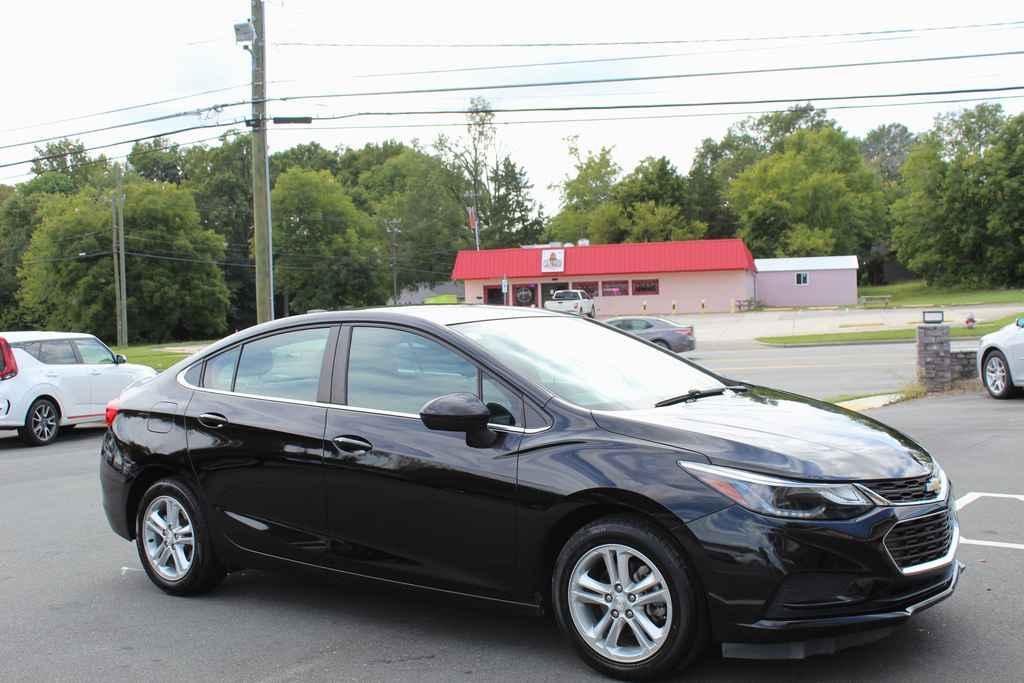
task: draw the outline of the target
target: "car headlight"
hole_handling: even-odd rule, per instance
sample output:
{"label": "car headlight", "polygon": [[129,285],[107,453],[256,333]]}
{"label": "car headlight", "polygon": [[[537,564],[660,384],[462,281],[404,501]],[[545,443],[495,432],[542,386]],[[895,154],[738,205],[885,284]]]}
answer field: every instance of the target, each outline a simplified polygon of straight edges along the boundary
{"label": "car headlight", "polygon": [[762,514],[793,519],[824,520],[849,519],[859,516],[874,507],[872,501],[853,484],[845,483],[832,484],[791,481],[730,468],[689,462],[680,460],[678,464],[685,470],[712,488],[745,508]]}

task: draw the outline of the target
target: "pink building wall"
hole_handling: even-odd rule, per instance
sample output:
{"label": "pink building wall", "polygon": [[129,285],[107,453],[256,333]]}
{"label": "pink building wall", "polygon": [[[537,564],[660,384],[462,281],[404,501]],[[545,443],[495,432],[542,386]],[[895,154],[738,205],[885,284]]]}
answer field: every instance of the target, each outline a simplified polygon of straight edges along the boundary
{"label": "pink building wall", "polygon": [[796,271],[758,272],[757,277],[757,300],[767,306],[805,307],[814,306],[854,305],[858,302],[857,269],[839,269],[835,270],[821,270],[799,271],[808,273],[808,285],[796,285]]}
{"label": "pink building wall", "polygon": [[[678,313],[699,312],[703,300],[705,312],[727,312],[731,310],[736,299],[754,299],[754,275],[747,270],[674,273],[647,273],[634,275],[564,277],[522,278],[509,278],[510,289],[517,284],[536,284],[539,293],[541,284],[553,282],[563,283],[567,289],[574,282],[628,281],[657,279],[659,283],[659,294],[645,294],[618,296],[595,296],[597,312],[601,316],[628,315],[645,313],[643,306],[646,301],[646,314],[672,314],[674,301]],[[465,304],[481,304],[485,302],[484,293],[485,286],[500,286],[501,279],[465,281]]]}

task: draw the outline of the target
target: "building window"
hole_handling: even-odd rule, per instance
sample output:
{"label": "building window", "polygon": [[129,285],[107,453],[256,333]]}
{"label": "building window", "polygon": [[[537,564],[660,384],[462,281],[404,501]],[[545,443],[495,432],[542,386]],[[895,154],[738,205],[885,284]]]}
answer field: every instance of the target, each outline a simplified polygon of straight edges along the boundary
{"label": "building window", "polygon": [[596,298],[599,294],[599,283],[595,281],[590,282],[574,282],[571,284],[571,288],[585,291],[590,298]]}
{"label": "building window", "polygon": [[605,297],[614,296],[625,296],[629,294],[629,281],[603,281],[601,284],[601,295]]}
{"label": "building window", "polygon": [[655,295],[659,294],[659,280],[655,279],[648,279],[644,280],[632,280],[632,295]]}
{"label": "building window", "polygon": [[808,285],[809,281],[809,274],[806,272],[797,272],[796,275],[796,286],[804,286]]}

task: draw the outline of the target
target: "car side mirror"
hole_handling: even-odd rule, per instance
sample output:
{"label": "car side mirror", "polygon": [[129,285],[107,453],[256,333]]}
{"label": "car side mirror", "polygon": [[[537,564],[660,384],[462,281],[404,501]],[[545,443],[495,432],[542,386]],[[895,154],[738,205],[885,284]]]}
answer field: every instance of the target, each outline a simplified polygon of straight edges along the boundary
{"label": "car side mirror", "polygon": [[440,431],[462,432],[466,434],[467,445],[477,447],[488,447],[496,441],[498,435],[487,427],[491,417],[490,411],[474,393],[460,392],[441,396],[430,401],[421,408],[420,419],[428,429]]}
{"label": "car side mirror", "polygon": [[127,357],[122,354],[116,354],[114,357],[114,363],[118,365],[121,364],[127,363]]}

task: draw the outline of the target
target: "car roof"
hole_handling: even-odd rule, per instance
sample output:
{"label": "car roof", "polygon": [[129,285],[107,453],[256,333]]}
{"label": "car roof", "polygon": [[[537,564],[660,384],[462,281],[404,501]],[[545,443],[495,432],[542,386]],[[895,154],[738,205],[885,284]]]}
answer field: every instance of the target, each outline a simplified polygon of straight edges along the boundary
{"label": "car roof", "polygon": [[609,319],[605,322],[611,322],[627,320],[643,320],[657,322],[675,326],[680,324],[663,318],[651,316],[622,316]]}
{"label": "car roof", "polygon": [[[497,306],[474,304],[442,304],[440,305],[416,305],[372,308],[310,314],[311,318],[325,318],[334,319],[347,318],[352,320],[392,318],[413,318],[445,326],[486,320],[537,317],[564,317],[564,314],[531,307]],[[295,316],[292,320],[305,316]]]}
{"label": "car roof", "polygon": [[71,332],[45,331],[12,331],[8,332],[0,332],[0,338],[4,338],[11,343],[18,343],[49,340],[66,339],[95,338],[91,334]]}

